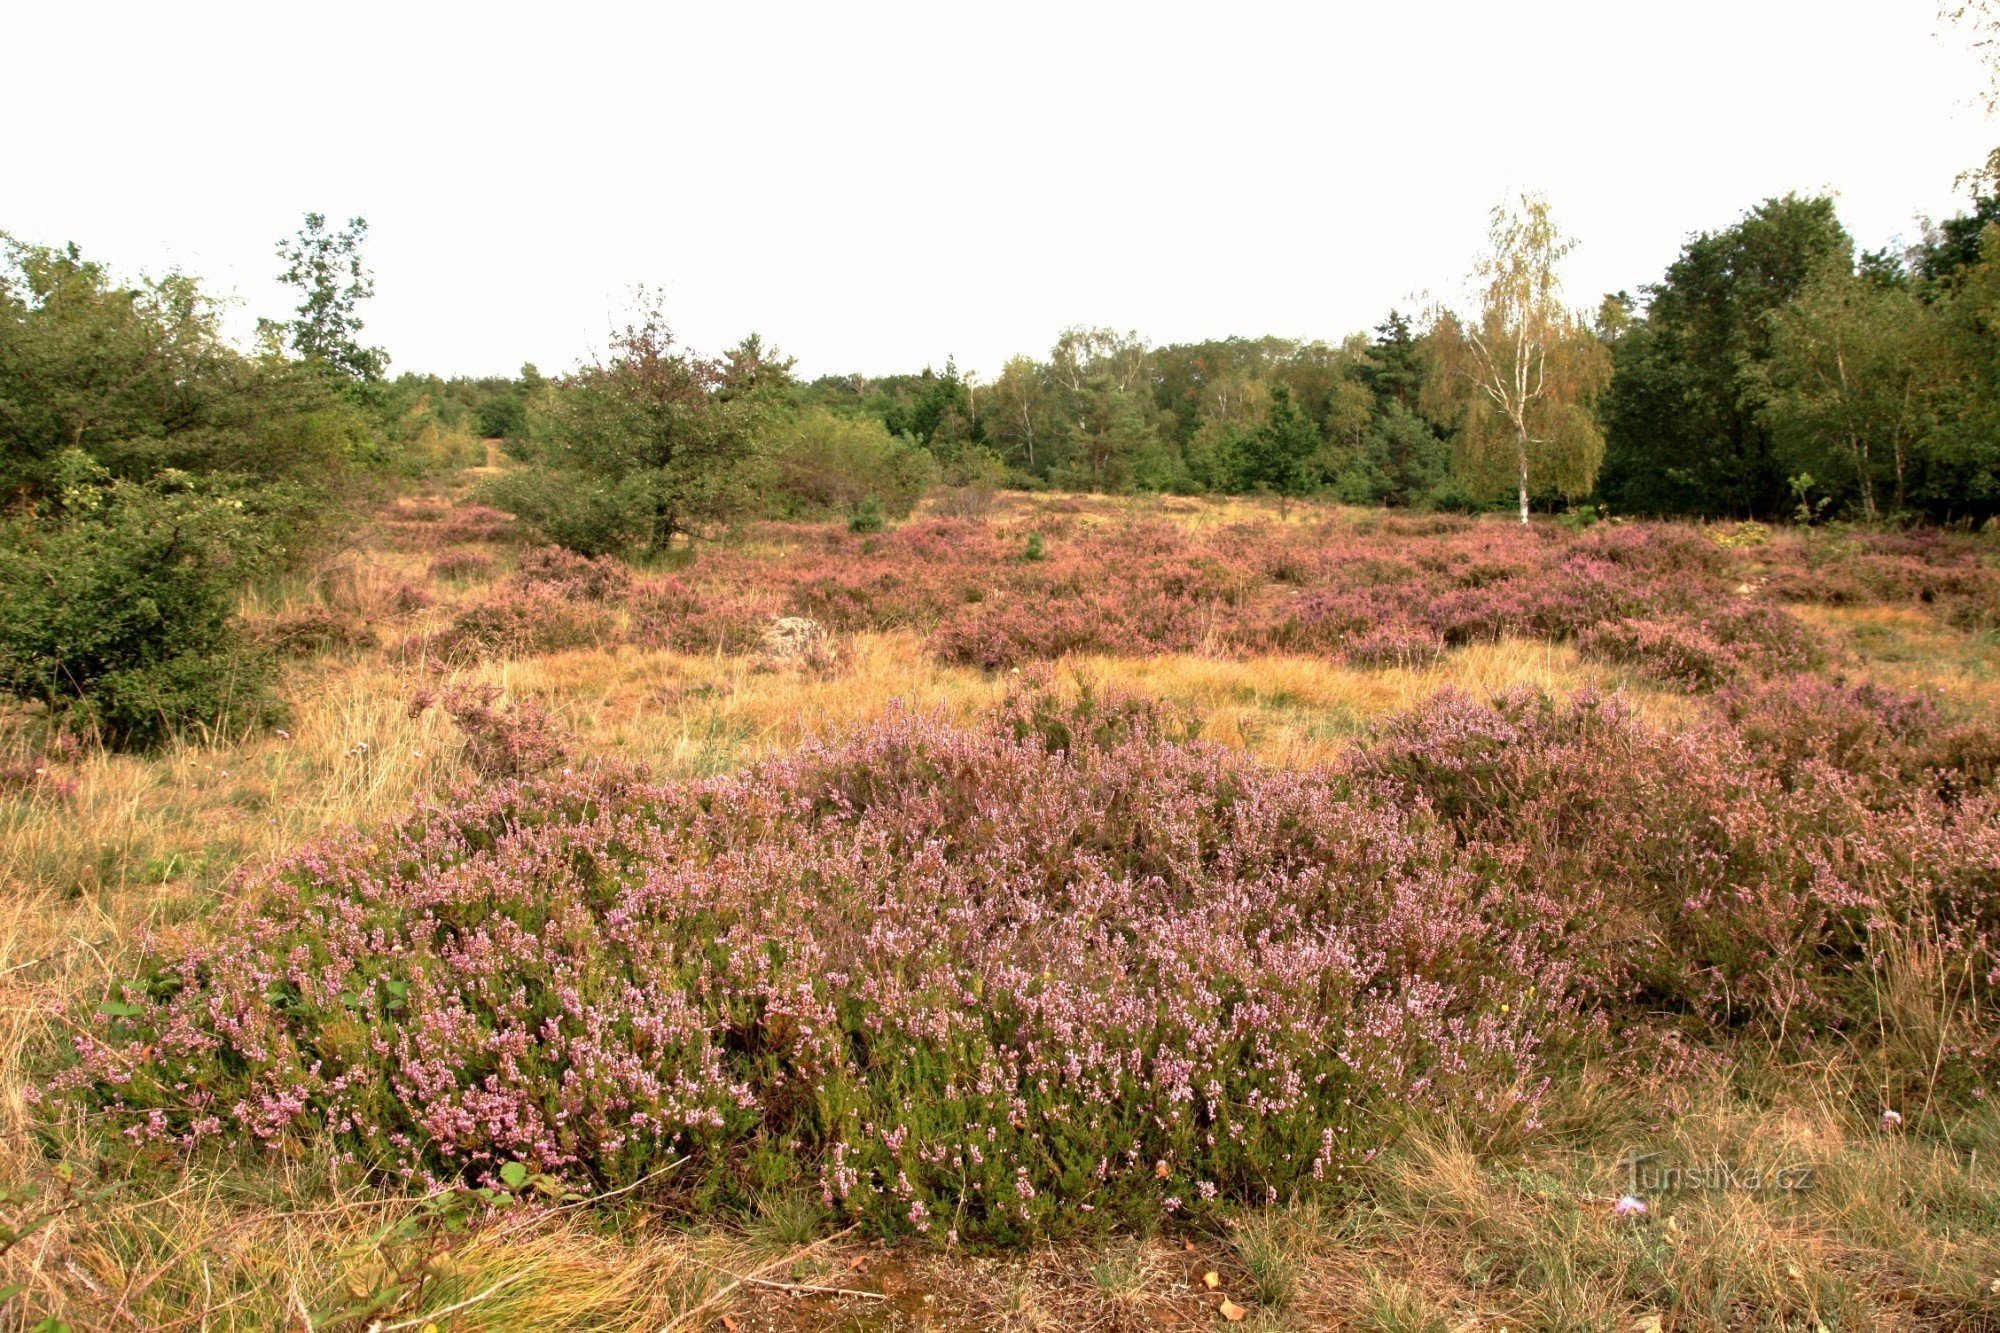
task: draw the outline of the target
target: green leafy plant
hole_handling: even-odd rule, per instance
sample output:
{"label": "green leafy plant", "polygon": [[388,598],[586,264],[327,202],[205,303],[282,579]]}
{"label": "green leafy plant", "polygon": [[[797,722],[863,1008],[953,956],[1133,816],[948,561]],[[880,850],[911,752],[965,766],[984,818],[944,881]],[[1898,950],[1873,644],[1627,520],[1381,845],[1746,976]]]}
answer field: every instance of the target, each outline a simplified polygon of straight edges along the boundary
{"label": "green leafy plant", "polygon": [[273,719],[282,711],[269,692],[275,675],[268,656],[242,639],[234,619],[234,601],[241,584],[276,548],[271,531],[239,496],[180,474],[168,474],[152,485],[110,481],[84,454],[73,452],[61,460],[62,502],[48,519],[16,518],[0,529],[0,692],[39,703],[71,729],[94,733],[114,747],[137,748],[155,744],[179,726],[197,724],[229,729]]}

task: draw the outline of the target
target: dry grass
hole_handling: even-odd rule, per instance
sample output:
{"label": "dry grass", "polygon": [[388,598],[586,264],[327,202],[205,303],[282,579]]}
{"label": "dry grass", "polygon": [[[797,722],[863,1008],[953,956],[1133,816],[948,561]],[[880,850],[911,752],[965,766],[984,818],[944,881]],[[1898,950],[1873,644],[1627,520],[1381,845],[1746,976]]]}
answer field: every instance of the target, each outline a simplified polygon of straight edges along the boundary
{"label": "dry grass", "polygon": [[[1442,1125],[1416,1125],[1355,1184],[1346,1210],[1281,1205],[1212,1238],[1133,1238],[1002,1258],[881,1253],[852,1238],[788,1269],[781,1281],[883,1290],[882,1303],[740,1287],[723,1306],[741,1327],[1134,1328],[1212,1322],[1225,1295],[1249,1309],[1245,1327],[1422,1329],[1660,1327],[1672,1329],[2000,1327],[2000,1118],[1991,1112],[1917,1136],[1884,1132],[1856,1113],[1866,1076],[1824,1069],[1725,1076],[1643,1107],[1610,1076],[1562,1091],[1548,1113],[1562,1148],[1532,1160],[1483,1152]],[[385,1326],[663,1328],[749,1268],[804,1247],[818,1219],[779,1196],[752,1227],[730,1233],[657,1217],[636,1199],[534,1217],[507,1211],[447,1240],[433,1227],[399,1248],[380,1237],[416,1209],[312,1160],[159,1162],[101,1194],[88,1133],[39,1129],[31,1092],[77,1012],[101,998],[147,928],[199,919],[237,874],[331,831],[391,819],[419,792],[462,780],[459,735],[438,709],[411,715],[410,697],[430,677],[378,647],[334,653],[295,668],[289,732],[231,744],[188,742],[151,758],[88,754],[64,765],[68,799],[0,795],[0,1190],[41,1189],[38,1202],[0,1197],[0,1214],[28,1219],[63,1197],[58,1167],[70,1164],[84,1200],[0,1258],[0,1284],[27,1288],[0,1308],[0,1329],[29,1309],[86,1328],[297,1328],[431,1257],[424,1289],[385,1310]],[[583,753],[621,755],[668,775],[713,773],[810,737],[849,732],[899,702],[967,718],[995,701],[1007,683],[930,661],[913,633],[849,638],[833,672],[775,669],[749,657],[695,656],[625,646],[487,663],[453,674],[547,706]],[[1354,670],[1319,659],[1091,658],[1069,664],[1072,680],[1112,682],[1182,704],[1202,718],[1205,735],[1283,764],[1325,760],[1374,719],[1451,686],[1482,694],[1513,686],[1622,689],[1642,712],[1671,725],[1693,706],[1556,646],[1512,642],[1463,649],[1421,669]],[[1957,633],[1915,610],[1803,608],[1858,674],[2000,713],[2000,654],[1990,637]],[[306,578],[246,598],[253,622],[322,605],[390,644],[478,594],[483,580],[431,581],[431,553],[375,542]],[[1620,1152],[1659,1150],[1662,1162],[1813,1166],[1812,1190],[1686,1190],[1656,1199],[1644,1219],[1614,1217]],[[990,520],[1029,531],[1046,516],[1110,524],[1144,513],[1195,526],[1282,522],[1270,501],[1004,496]],[[1919,1052],[1961,1037],[1936,960],[1911,956],[1880,979],[1902,1043]],[[412,586],[434,604],[404,610]]]}

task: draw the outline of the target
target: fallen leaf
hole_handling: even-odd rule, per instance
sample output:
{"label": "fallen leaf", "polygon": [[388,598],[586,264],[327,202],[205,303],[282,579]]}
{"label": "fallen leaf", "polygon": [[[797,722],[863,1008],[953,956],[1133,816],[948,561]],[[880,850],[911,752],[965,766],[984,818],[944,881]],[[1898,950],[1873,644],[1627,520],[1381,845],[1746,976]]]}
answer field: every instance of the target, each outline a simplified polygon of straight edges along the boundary
{"label": "fallen leaf", "polygon": [[723,1315],[721,1321],[725,1329],[730,1333],[735,1333],[739,1326],[736,1320],[732,1317],[728,1315]]}
{"label": "fallen leaf", "polygon": [[1241,1322],[1247,1317],[1247,1310],[1225,1297],[1219,1308],[1220,1313],[1225,1320],[1232,1322]]}
{"label": "fallen leaf", "polygon": [[1212,1291],[1218,1289],[1221,1283],[1218,1273],[1213,1270],[1203,1273],[1203,1282],[1207,1289]]}
{"label": "fallen leaf", "polygon": [[1184,1242],[1184,1250],[1188,1252],[1193,1252],[1195,1248],[1194,1242],[1190,1239],[1185,1241]]}
{"label": "fallen leaf", "polygon": [[857,1271],[863,1268],[867,1261],[867,1256],[864,1254],[855,1256],[850,1262],[848,1266],[851,1271]]}

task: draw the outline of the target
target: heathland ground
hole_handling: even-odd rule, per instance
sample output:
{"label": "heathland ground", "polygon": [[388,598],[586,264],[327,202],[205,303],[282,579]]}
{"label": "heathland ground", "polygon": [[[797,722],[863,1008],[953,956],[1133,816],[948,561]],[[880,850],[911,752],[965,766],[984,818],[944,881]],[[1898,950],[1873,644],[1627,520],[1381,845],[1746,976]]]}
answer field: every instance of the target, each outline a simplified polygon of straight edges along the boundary
{"label": "heathland ground", "polygon": [[289,719],[242,739],[184,737],[152,755],[65,748],[16,727],[0,775],[0,1211],[23,1234],[0,1256],[1,1320],[92,1328],[1123,1328],[1237,1319],[1259,1328],[1960,1328],[2000,1326],[2000,1119],[1991,1096],[2000,918],[2000,548],[1992,535],[1683,524],[1519,525],[1297,503],[1019,494],[945,496],[886,532],[774,522],[640,569],[526,546],[508,517],[470,501],[476,468],[448,487],[382,505],[352,550],[245,595],[245,623],[285,654]]}

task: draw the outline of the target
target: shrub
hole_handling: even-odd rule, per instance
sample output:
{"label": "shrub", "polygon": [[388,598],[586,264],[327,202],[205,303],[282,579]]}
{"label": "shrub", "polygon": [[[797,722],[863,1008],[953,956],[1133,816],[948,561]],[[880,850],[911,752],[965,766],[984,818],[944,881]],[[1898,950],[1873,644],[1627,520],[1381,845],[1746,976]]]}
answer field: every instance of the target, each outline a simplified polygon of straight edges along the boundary
{"label": "shrub", "polygon": [[775,517],[818,518],[841,514],[848,515],[851,523],[869,506],[878,516],[875,527],[854,526],[856,532],[878,531],[881,517],[902,518],[910,514],[935,478],[936,466],[927,450],[910,440],[891,434],[875,417],[849,418],[819,408],[779,427],[770,442],[770,462],[773,478],[767,505]]}
{"label": "shrub", "polygon": [[435,581],[459,582],[486,578],[491,576],[494,566],[492,558],[481,553],[469,551],[453,551],[439,556],[431,561],[428,570],[428,577]]}
{"label": "shrub", "polygon": [[682,652],[742,652],[761,647],[764,631],[774,616],[765,602],[736,595],[700,591],[681,579],[671,577],[639,586],[631,600],[635,640],[648,646],[669,647]]}
{"label": "shrub", "polygon": [[110,483],[79,453],[64,460],[69,474],[62,504],[52,519],[17,518],[0,527],[0,692],[40,703],[74,728],[93,732],[115,747],[154,745],[185,724],[238,730],[282,715],[271,689],[276,676],[267,656],[244,640],[233,617],[236,596],[247,574],[275,557],[276,542],[240,498],[170,473],[156,484]]}
{"label": "shrub", "polygon": [[646,548],[651,536],[645,489],[622,478],[602,479],[586,473],[532,466],[491,479],[479,491],[484,501],[510,512],[542,540],[586,556],[628,553]]}
{"label": "shrub", "polygon": [[[1992,1026],[2000,800],[1857,785],[1831,771],[1785,783],[1721,725],[1664,734],[1594,694],[1560,702],[1523,690],[1484,703],[1450,692],[1385,723],[1337,766],[1300,773],[1192,739],[1158,706],[1086,690],[1070,701],[1033,686],[970,731],[908,714],[731,777],[657,785],[613,767],[496,784],[433,807],[369,842],[343,837],[306,850],[240,897],[231,929],[194,944],[160,943],[104,1005],[57,1083],[144,1145],[232,1142],[279,1154],[316,1139],[370,1168],[433,1182],[493,1179],[514,1163],[599,1188],[628,1184],[681,1157],[691,1208],[749,1200],[759,1156],[789,1155],[817,1182],[826,1208],[884,1230],[994,1239],[1204,1214],[1216,1203],[1311,1193],[1366,1156],[1400,1115],[1445,1109],[1490,1133],[1533,1131],[1540,1080],[1576,1063],[1638,1060],[1676,1038],[1760,1024],[1772,1043],[1851,1042],[1873,1030],[1883,951],[1928,938],[1964,961],[1960,1004]],[[1919,1083],[1947,1098],[1992,1076],[1994,1053],[1978,1042],[1872,1070],[1893,1105]],[[1915,724],[1897,701],[1852,699],[1890,732]],[[1793,730],[1781,701],[1768,725]]]}
{"label": "shrub", "polygon": [[477,776],[489,780],[521,777],[544,772],[563,762],[568,756],[568,739],[544,708],[530,702],[511,702],[503,708],[494,707],[502,692],[498,685],[484,684],[473,686],[453,686],[439,693],[427,688],[416,693],[409,711],[417,717],[434,704],[440,705],[458,726],[465,739],[465,759]]}
{"label": "shrub", "polygon": [[1579,637],[1576,648],[1585,657],[1635,668],[1653,679],[1694,691],[1709,691],[1737,677],[1740,665],[1730,650],[1700,630],[1678,624],[1636,619],[1600,623]]}
{"label": "shrub", "polygon": [[886,525],[881,503],[872,493],[862,497],[855,507],[848,521],[848,531],[858,534],[868,534],[881,531]]}
{"label": "shrub", "polygon": [[856,740],[717,780],[656,787],[610,771],[498,787],[362,846],[352,839],[313,848],[265,885],[221,942],[158,955],[111,1001],[79,1067],[64,1079],[143,1139],[192,1144],[219,1137],[274,1149],[323,1132],[364,1163],[424,1179],[491,1178],[508,1162],[608,1185],[628,1183],[682,1155],[710,1200],[748,1197],[747,1158],[760,1145],[800,1156],[830,1209],[891,1229],[1003,1240],[1040,1231],[1155,1220],[1327,1182],[1366,1151],[1364,1107],[1380,1099],[1474,1107],[1473,1087],[1502,1121],[1525,1113],[1542,1030],[1567,1023],[1562,969],[1538,970],[1533,928],[1501,888],[1453,869],[1451,842],[1388,807],[1345,799],[1337,782],[1262,767],[1220,747],[1161,741],[1104,701],[1060,728],[1066,744],[898,716]]}
{"label": "shrub", "polygon": [[632,575],[629,567],[613,556],[586,557],[560,547],[530,549],[522,555],[516,569],[516,582],[528,589],[545,589],[563,597],[592,601],[604,601],[623,596],[632,588]]}
{"label": "shrub", "polygon": [[324,652],[371,646],[378,642],[374,633],[325,607],[313,606],[300,611],[277,616],[257,627],[257,638],[282,655],[304,658]]}
{"label": "shrub", "polygon": [[405,646],[405,652],[449,662],[475,661],[490,656],[527,656],[601,646],[612,639],[616,627],[601,609],[546,591],[534,591],[477,602],[459,612],[447,627],[433,635],[419,637]]}

